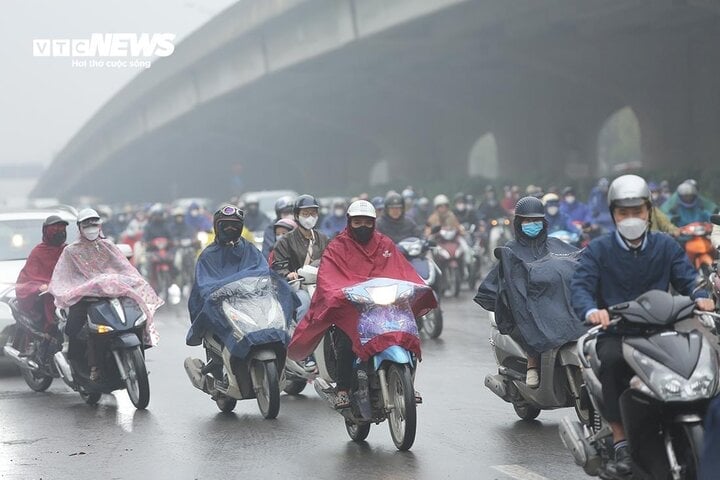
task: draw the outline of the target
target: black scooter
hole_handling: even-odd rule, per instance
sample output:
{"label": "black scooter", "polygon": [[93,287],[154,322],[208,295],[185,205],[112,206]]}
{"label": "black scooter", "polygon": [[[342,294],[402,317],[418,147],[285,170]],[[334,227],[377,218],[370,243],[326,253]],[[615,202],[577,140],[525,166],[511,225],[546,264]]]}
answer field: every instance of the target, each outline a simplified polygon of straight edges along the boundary
{"label": "black scooter", "polygon": [[[86,297],[82,300],[87,306],[87,318],[79,334],[69,342],[78,342],[72,347],[73,355],[80,358],[69,358],[67,346],[54,354],[54,362],[60,376],[70,388],[79,392],[85,402],[92,405],[97,403],[103,393],[108,394],[119,389],[126,389],[133,405],[138,409],[145,409],[149,402],[150,395],[148,375],[145,363],[143,337],[147,316],[133,299],[127,297],[115,298],[104,298]],[[102,376],[98,381],[91,381],[87,357],[88,342],[93,342]],[[58,310],[59,327],[62,332],[67,319],[65,311]]]}
{"label": "black scooter", "polygon": [[[675,296],[661,290],[652,290],[631,301],[608,308],[616,334],[622,335],[622,354],[634,374],[620,399],[620,408],[633,462],[633,478],[643,478],[683,480],[696,478],[704,434],[703,419],[709,401],[720,392],[718,381],[720,362],[717,351],[701,331],[680,332],[674,324],[698,314],[706,327],[715,323],[706,317],[718,315],[694,310],[694,303],[689,297]],[[563,442],[572,453],[576,462],[588,475],[614,478],[605,467],[613,456],[612,432],[601,413],[603,408],[602,389],[599,379],[600,362],[596,353],[597,337],[603,331],[597,325],[578,341],[578,350],[582,362],[584,381],[583,394],[590,399],[591,421],[587,427],[569,418],[562,419],[559,431]]]}

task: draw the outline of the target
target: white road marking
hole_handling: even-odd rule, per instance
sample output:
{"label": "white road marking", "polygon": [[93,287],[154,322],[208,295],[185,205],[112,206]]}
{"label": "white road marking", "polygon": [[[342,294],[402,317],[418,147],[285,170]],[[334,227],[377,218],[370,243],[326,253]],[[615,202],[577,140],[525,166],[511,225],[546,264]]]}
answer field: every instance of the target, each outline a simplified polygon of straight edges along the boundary
{"label": "white road marking", "polygon": [[498,465],[490,467],[513,478],[519,480],[549,480],[543,476],[533,472],[519,465]]}

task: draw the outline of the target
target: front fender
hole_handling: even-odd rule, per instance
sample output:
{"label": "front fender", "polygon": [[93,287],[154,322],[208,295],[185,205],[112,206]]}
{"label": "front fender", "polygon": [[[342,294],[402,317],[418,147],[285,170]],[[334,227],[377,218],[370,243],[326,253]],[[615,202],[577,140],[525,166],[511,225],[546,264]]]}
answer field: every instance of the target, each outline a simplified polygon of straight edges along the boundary
{"label": "front fender", "polygon": [[110,339],[108,344],[109,348],[114,350],[119,349],[131,349],[141,345],[140,340],[136,334],[132,333],[123,333],[122,335],[115,336]]}
{"label": "front fender", "polygon": [[410,352],[402,347],[394,345],[373,356],[373,362],[375,370],[378,370],[381,366],[383,362],[388,361],[399,364],[409,364],[412,369],[414,366],[414,361]]}

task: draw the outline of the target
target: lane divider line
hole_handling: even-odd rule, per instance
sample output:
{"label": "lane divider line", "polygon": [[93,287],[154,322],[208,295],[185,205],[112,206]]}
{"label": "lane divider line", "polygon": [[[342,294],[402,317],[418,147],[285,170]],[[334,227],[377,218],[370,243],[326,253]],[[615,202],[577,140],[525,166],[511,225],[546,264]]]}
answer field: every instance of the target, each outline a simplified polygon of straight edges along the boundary
{"label": "lane divider line", "polygon": [[517,480],[550,480],[545,477],[523,467],[519,465],[498,465],[490,467]]}

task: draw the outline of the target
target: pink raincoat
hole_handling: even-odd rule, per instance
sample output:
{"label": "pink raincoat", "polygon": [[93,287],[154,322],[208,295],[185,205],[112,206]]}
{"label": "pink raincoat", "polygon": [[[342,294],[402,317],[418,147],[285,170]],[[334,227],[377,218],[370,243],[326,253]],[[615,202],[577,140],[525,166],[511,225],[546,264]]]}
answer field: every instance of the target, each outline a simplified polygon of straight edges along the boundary
{"label": "pink raincoat", "polygon": [[135,300],[146,314],[147,318],[144,341],[147,346],[153,346],[157,344],[159,337],[153,322],[153,314],[164,303],[113,243],[102,239],[91,241],[82,237],[65,248],[58,261],[53,273],[48,289],[55,299],[55,304],[61,308],[68,308],[77,303],[84,297],[99,297],[114,298],[126,296]]}

